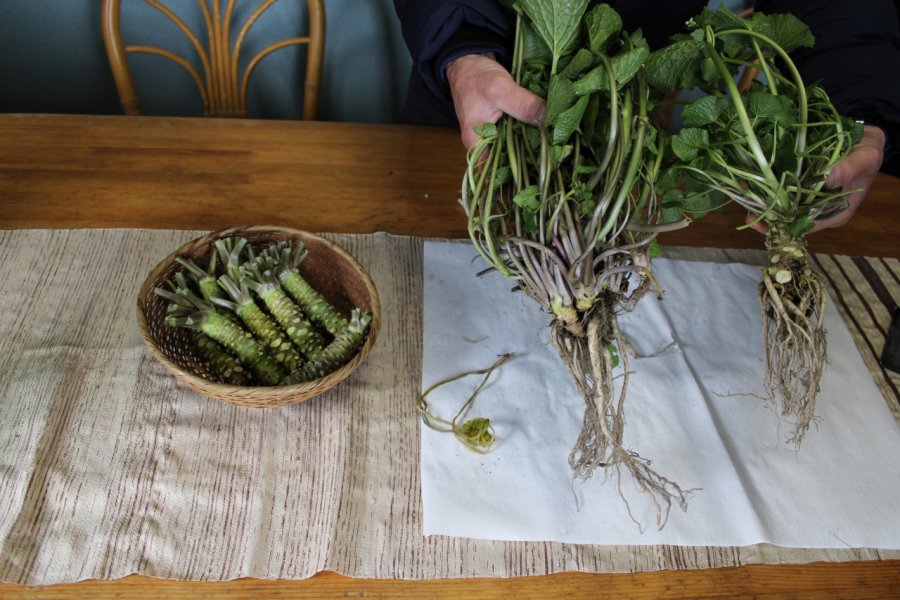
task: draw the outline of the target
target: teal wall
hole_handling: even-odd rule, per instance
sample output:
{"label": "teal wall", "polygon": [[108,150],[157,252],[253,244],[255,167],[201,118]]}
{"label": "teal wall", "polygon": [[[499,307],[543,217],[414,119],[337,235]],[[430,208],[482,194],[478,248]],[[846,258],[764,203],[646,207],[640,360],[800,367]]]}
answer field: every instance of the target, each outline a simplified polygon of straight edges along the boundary
{"label": "teal wall", "polygon": [[[100,0],[0,0],[0,112],[121,113],[105,54],[100,27]],[[397,118],[404,98],[410,63],[391,0],[326,0],[327,34],[319,118],[326,120],[373,122],[394,122]],[[302,104],[301,84],[306,50],[288,47],[267,57],[255,68],[248,100],[251,116],[263,118],[299,118]],[[130,61],[146,114],[199,114],[201,105],[190,78],[173,62],[154,56],[132,55]],[[128,43],[167,43],[167,47],[182,48],[189,57],[193,50],[173,24],[140,0],[123,0],[123,32]],[[241,56],[248,60],[264,41],[299,35],[306,27],[306,0],[279,0],[254,26]],[[181,18],[190,23],[202,20],[196,0],[168,0]],[[238,2],[237,21],[242,24],[248,12],[245,2]],[[164,71],[167,77],[147,77],[153,71]]]}

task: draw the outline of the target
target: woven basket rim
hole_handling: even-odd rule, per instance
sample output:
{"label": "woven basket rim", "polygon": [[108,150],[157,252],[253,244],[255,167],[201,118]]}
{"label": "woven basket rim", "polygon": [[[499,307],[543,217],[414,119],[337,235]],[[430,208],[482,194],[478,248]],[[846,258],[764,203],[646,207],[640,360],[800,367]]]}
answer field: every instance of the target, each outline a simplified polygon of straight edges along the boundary
{"label": "woven basket rim", "polygon": [[[181,381],[197,391],[211,397],[235,404],[251,406],[281,406],[307,400],[320,394],[333,387],[348,377],[366,358],[374,345],[381,326],[381,307],[378,292],[371,277],[358,260],[337,243],[312,232],[281,226],[253,225],[232,227],[210,232],[189,241],[173,251],[158,263],[145,278],[137,298],[136,313],[138,328],[142,338],[153,355]],[[184,369],[168,356],[159,346],[150,331],[146,313],[149,295],[153,293],[153,287],[162,274],[170,268],[176,257],[190,254],[192,250],[210,246],[216,239],[247,234],[254,236],[277,234],[294,240],[303,239],[317,242],[338,256],[349,265],[362,282],[368,297],[372,319],[364,342],[349,361],[334,371],[318,379],[291,385],[265,386],[241,386],[215,382]],[[248,402],[243,402],[235,397],[246,397]]]}

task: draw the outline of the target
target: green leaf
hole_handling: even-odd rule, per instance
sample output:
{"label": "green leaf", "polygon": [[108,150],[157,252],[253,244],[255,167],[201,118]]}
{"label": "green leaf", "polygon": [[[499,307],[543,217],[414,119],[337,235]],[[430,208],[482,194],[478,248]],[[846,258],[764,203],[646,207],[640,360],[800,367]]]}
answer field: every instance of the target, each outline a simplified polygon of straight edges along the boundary
{"label": "green leaf", "polygon": [[606,4],[600,4],[592,9],[585,18],[588,34],[589,45],[591,52],[597,55],[604,54],[607,44],[621,32],[623,24],[620,15],[612,8]]}
{"label": "green leaf", "polygon": [[749,27],[746,21],[735,14],[724,5],[720,5],[716,11],[709,8],[705,8],[691,21],[691,25],[701,30],[708,26],[712,27],[714,31],[721,31],[727,29],[748,29]]}
{"label": "green leaf", "polygon": [[659,217],[661,222],[664,223],[676,222],[683,218],[684,212],[679,198],[679,201],[670,205],[665,205],[661,208]]}
{"label": "green leaf", "polygon": [[583,77],[573,83],[573,92],[578,95],[583,95],[602,90],[609,90],[609,86],[607,69],[605,64],[601,63],[589,72]]}
{"label": "green leaf", "polygon": [[788,227],[789,230],[792,236],[796,238],[800,238],[812,229],[814,225],[813,221],[807,213],[796,218]]}
{"label": "green leaf", "polygon": [[780,140],[776,150],[774,159],[772,162],[772,169],[777,177],[786,172],[795,172],[799,159],[795,151],[795,136],[791,131],[786,131]]}
{"label": "green leaf", "polygon": [[[718,89],[723,82],[722,77],[713,59],[708,56],[704,56],[700,61],[700,71],[701,87],[705,86],[706,90]],[[736,71],[737,67],[732,65],[728,65],[728,69],[733,75]]]}
{"label": "green leaf", "polygon": [[613,368],[619,367],[620,362],[620,357],[617,348],[614,343],[610,343],[607,348],[609,353]]}
{"label": "green leaf", "polygon": [[494,178],[494,185],[496,188],[500,188],[512,181],[512,171],[508,165],[503,165],[498,168]]}
{"label": "green leaf", "polygon": [[540,202],[537,197],[539,192],[537,185],[529,185],[518,192],[513,198],[513,203],[524,211],[529,212],[537,212],[540,208]]}
{"label": "green leaf", "polygon": [[798,120],[797,108],[789,98],[783,95],[775,96],[770,93],[762,91],[747,93],[745,103],[748,113],[752,119],[768,121],[788,126],[795,124]]}
{"label": "green leaf", "polygon": [[625,52],[615,56],[612,60],[613,71],[617,85],[621,88],[627,84],[640,70],[650,56],[650,50],[645,45]]}
{"label": "green leaf", "polygon": [[690,38],[673,43],[654,52],[647,61],[646,65],[649,85],[663,91],[669,91],[679,89],[690,89],[696,87],[700,82],[699,73],[704,47],[703,42]]}
{"label": "green leaf", "polygon": [[655,127],[649,127],[646,132],[643,143],[644,150],[653,156],[658,155],[657,143],[658,131]]}
{"label": "green leaf", "polygon": [[595,58],[589,50],[581,48],[561,71],[560,76],[566,79],[571,80],[592,68],[594,64]]}
{"label": "green leaf", "polygon": [[559,115],[553,128],[551,143],[555,145],[563,144],[568,141],[571,136],[576,130],[580,130],[580,125],[582,117],[588,104],[589,96],[581,96],[573,106]]}
{"label": "green leaf", "polygon": [[864,131],[864,124],[846,117],[842,119],[844,129],[851,131],[851,144],[854,145],[861,141]]}
{"label": "green leaf", "polygon": [[601,99],[599,95],[588,95],[589,101],[582,122],[582,129],[583,139],[589,141],[593,139],[596,131],[596,126],[599,113]]}
{"label": "green leaf", "polygon": [[677,168],[670,168],[663,171],[659,176],[655,184],[656,193],[661,194],[665,194],[671,190],[677,191],[681,180],[681,175]]}
{"label": "green leaf", "polygon": [[574,105],[576,100],[576,94],[573,84],[569,81],[559,76],[553,76],[550,81],[547,99],[547,111],[546,120],[548,124],[554,124],[559,116]]}
{"label": "green leaf", "polygon": [[535,63],[543,65],[549,65],[552,60],[552,54],[550,49],[531,24],[526,20],[522,20],[523,42],[523,60],[527,63]]}
{"label": "green leaf", "polygon": [[550,145],[550,156],[551,168],[554,169],[558,168],[561,163],[573,152],[573,145]]}
{"label": "green leaf", "polygon": [[801,47],[814,47],[815,39],[810,30],[801,20],[789,13],[777,14],[766,14],[756,12],[749,20],[749,27],[753,30],[768,37],[772,40],[786,52],[790,53]]}
{"label": "green leaf", "polygon": [[700,217],[710,212],[720,205],[716,198],[712,195],[708,189],[686,194],[682,201],[685,212],[693,217]]}
{"label": "green leaf", "polygon": [[681,160],[686,162],[691,161],[697,157],[700,150],[706,148],[709,144],[709,134],[705,129],[697,128],[684,128],[672,137],[672,148],[675,153]]}
{"label": "green leaf", "polygon": [[[623,52],[610,60],[617,86],[621,88],[628,84],[637,74],[650,56],[650,50],[644,46]],[[573,90],[578,96],[598,91],[610,91],[610,86],[605,64],[601,63],[573,84]]]}
{"label": "green leaf", "polygon": [[496,136],[498,131],[496,124],[488,122],[483,124],[479,126],[474,126],[474,132],[480,137],[485,139],[490,138]]}
{"label": "green leaf", "polygon": [[551,50],[554,66],[560,57],[568,51],[574,43],[579,33],[579,26],[588,4],[589,0],[520,0],[524,12],[534,25],[536,30]]}
{"label": "green leaf", "polygon": [[685,107],[682,113],[682,120],[685,127],[699,127],[714,123],[729,105],[728,101],[721,97],[713,95],[708,95],[702,97]]}

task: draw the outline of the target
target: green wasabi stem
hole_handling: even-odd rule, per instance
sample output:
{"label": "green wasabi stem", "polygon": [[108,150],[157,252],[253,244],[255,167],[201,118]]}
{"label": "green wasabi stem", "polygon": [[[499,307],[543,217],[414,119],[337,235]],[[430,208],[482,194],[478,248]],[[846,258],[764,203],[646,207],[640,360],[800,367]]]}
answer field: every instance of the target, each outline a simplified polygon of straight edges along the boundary
{"label": "green wasabi stem", "polygon": [[252,378],[235,357],[227,352],[222,346],[206,334],[199,331],[194,331],[193,340],[208,369],[217,377],[219,382],[231,385],[243,386],[252,384]]}
{"label": "green wasabi stem", "polygon": [[[215,251],[218,255],[224,269],[224,273],[228,275],[234,280],[239,281],[241,276],[241,268],[243,263],[242,256],[246,247],[249,252],[248,240],[242,237],[234,236],[235,237],[223,238],[218,240],[214,243]],[[253,258],[248,253],[249,259]]]}
{"label": "green wasabi stem", "polygon": [[285,384],[296,384],[322,377],[334,371],[349,361],[363,341],[373,318],[369,312],[364,313],[358,309],[353,309],[350,320],[346,328],[335,337],[332,342],[311,358],[300,370],[293,373],[285,380]]}
{"label": "green wasabi stem", "polygon": [[208,302],[198,296],[187,286],[182,273],[178,273],[176,276],[177,283],[172,281],[167,282],[171,289],[167,290],[159,287],[155,288],[154,292],[161,297],[169,301],[168,312],[191,312],[208,308],[211,306]]}
{"label": "green wasabi stem", "polygon": [[301,309],[292,301],[282,289],[275,275],[270,271],[261,269],[258,261],[247,265],[247,275],[242,279],[260,298],[294,344],[306,358],[310,358],[320,352],[324,346],[323,337],[305,317]]}
{"label": "green wasabi stem", "polygon": [[238,283],[228,275],[221,275],[218,280],[220,286],[234,301],[213,297],[212,302],[235,313],[247,327],[250,331],[268,350],[274,358],[291,372],[300,368],[304,361],[300,355],[294,348],[290,340],[286,337],[277,324],[259,307],[245,282]]}
{"label": "green wasabi stem", "polygon": [[217,254],[215,251],[210,253],[210,258],[207,269],[205,271],[190,259],[183,257],[176,257],[175,260],[189,272],[198,284],[201,293],[204,298],[208,300],[214,297],[221,297],[223,294],[217,283]]}
{"label": "green wasabi stem", "polygon": [[267,253],[268,261],[268,267],[275,273],[284,289],[299,305],[313,323],[322,327],[329,332],[332,336],[336,336],[348,326],[348,320],[311,286],[301,275],[298,266],[308,253],[301,242],[294,249],[287,242],[270,245]]}
{"label": "green wasabi stem", "polygon": [[[217,342],[201,331],[194,331],[193,341],[209,371],[217,376],[220,382],[235,385],[243,385],[253,382],[250,374],[246,372],[237,360],[224,349]],[[167,309],[166,323],[176,319],[187,317],[196,311],[209,309],[209,305],[186,287],[183,293],[178,293],[179,285],[170,280],[169,284],[173,291],[156,287],[153,292],[169,301]],[[182,277],[176,277],[182,286],[187,283]]]}
{"label": "green wasabi stem", "polygon": [[185,316],[180,316],[173,314],[167,315],[165,321],[167,325],[193,329],[203,332],[238,357],[243,364],[251,369],[259,382],[264,385],[277,385],[281,383],[286,374],[279,364],[268,354],[263,346],[248,332],[224,316],[209,309],[202,309]]}

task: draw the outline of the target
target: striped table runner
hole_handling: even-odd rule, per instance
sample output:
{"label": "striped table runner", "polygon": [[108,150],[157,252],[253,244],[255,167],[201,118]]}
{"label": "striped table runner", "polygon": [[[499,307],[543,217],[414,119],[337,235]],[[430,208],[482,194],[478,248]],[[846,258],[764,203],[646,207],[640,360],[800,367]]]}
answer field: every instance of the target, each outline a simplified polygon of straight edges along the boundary
{"label": "striped table runner", "polygon": [[830,293],[853,336],[860,353],[882,392],[895,417],[900,421],[900,374],[882,367],[881,358],[887,333],[893,315],[900,301],[900,263],[896,259],[818,255],[814,255],[814,262],[827,281]]}
{"label": "striped table runner", "polygon": [[[357,577],[424,578],[537,575],[565,571],[620,572],[738,566],[752,563],[838,561],[900,557],[900,551],[791,549],[763,545],[744,547],[600,546],[534,542],[500,542],[422,535],[418,459],[419,418],[415,406],[421,372],[422,240],[383,234],[329,236],[361,260],[378,286],[384,313],[380,340],[364,365],[345,383],[312,401],[275,410],[240,408],[207,399],[177,382],[143,346],[135,324],[135,299],[145,276],[168,252],[204,232],[140,230],[24,230],[0,232],[0,419],[0,581],[37,584],[122,577],[134,573],[169,579],[224,580],[242,577],[299,579],[326,569]],[[894,413],[898,417],[898,376],[881,368],[878,360],[892,311],[900,298],[898,260],[816,256],[836,303]],[[752,253],[674,249],[672,257],[711,260],[760,260]]]}

